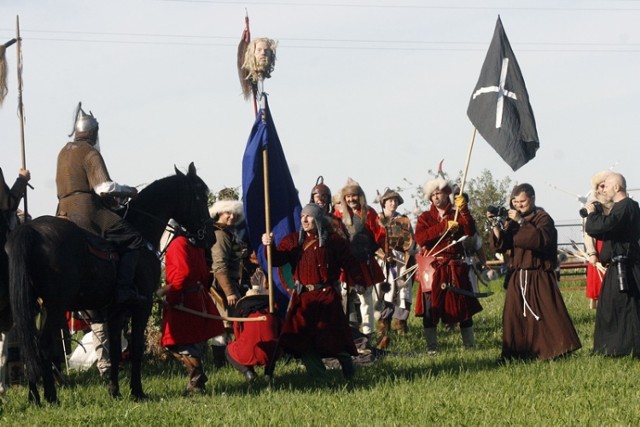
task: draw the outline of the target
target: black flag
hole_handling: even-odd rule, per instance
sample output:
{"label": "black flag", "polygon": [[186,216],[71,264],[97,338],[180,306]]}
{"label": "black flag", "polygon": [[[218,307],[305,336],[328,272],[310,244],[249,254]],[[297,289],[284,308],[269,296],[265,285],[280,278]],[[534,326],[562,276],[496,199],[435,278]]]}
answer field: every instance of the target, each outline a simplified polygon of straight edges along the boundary
{"label": "black flag", "polygon": [[539,144],[535,121],[523,77],[502,25],[500,17],[498,17],[493,37],[477,83],[470,100],[467,113],[472,123],[483,137],[500,155],[511,168],[515,171],[535,157]]}

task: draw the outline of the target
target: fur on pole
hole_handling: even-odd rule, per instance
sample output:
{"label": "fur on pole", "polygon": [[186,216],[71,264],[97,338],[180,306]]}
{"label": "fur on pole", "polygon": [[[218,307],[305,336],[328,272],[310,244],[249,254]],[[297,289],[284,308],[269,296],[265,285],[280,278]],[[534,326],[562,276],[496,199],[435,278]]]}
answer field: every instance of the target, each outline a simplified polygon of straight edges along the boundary
{"label": "fur on pole", "polygon": [[243,32],[238,46],[237,55],[237,68],[240,82],[244,99],[247,100],[254,94],[255,89],[255,85],[252,84],[249,79],[249,71],[243,68],[246,52],[251,39],[250,33],[249,20],[248,14],[245,17],[245,28]]}
{"label": "fur on pole", "polygon": [[8,92],[7,77],[7,65],[5,57],[6,45],[0,45],[0,107],[1,107]]}

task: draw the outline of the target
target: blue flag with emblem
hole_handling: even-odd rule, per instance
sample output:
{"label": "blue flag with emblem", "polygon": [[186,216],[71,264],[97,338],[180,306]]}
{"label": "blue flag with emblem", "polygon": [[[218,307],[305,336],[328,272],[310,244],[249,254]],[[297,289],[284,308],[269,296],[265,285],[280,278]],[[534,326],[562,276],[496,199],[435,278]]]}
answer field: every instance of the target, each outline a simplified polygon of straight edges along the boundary
{"label": "blue flag with emblem", "polygon": [[523,77],[502,25],[500,17],[498,17],[493,37],[478,80],[471,97],[467,112],[468,117],[481,135],[496,151],[511,168],[515,171],[535,157],[539,142],[534,116]]}
{"label": "blue flag with emblem", "polygon": [[[264,271],[267,271],[266,253],[261,242],[262,235],[266,232],[264,174],[263,154],[266,149],[269,189],[271,229],[276,247],[283,237],[300,229],[300,216],[302,208],[272,117],[265,93],[261,100],[262,105],[250,134],[243,158],[242,171],[242,180],[244,211],[249,241],[258,258],[260,264]],[[275,288],[274,297],[278,306],[278,312],[282,313],[286,310],[287,302],[293,287],[291,269],[289,265],[279,268],[273,268],[272,275]]]}

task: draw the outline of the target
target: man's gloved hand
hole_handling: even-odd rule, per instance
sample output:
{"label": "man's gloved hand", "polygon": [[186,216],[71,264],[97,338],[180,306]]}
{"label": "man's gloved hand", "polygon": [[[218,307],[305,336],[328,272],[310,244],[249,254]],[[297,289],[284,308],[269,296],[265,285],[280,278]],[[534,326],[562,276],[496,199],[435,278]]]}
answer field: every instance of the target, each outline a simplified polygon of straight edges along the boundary
{"label": "man's gloved hand", "polygon": [[366,289],[364,285],[355,285],[354,288],[359,295],[363,295],[364,294]]}
{"label": "man's gloved hand", "polygon": [[457,194],[459,195],[456,195],[454,200],[455,206],[459,209],[461,209],[467,206],[467,203],[463,195]]}
{"label": "man's gloved hand", "polygon": [[456,221],[449,220],[447,223],[448,223],[448,230],[449,230],[453,233],[455,233],[459,228],[459,223]]}

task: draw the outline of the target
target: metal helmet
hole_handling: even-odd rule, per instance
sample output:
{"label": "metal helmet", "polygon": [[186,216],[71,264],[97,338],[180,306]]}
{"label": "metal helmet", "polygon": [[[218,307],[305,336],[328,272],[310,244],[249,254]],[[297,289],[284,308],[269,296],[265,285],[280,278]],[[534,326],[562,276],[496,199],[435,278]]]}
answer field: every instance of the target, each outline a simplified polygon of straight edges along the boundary
{"label": "metal helmet", "polygon": [[83,110],[80,102],[79,102],[74,115],[74,126],[72,131],[69,135],[69,137],[75,134],[82,133],[89,134],[93,133],[97,133],[99,126],[98,122],[93,115],[91,111],[87,115]]}
{"label": "metal helmet", "polygon": [[325,195],[327,196],[327,200],[331,201],[331,192],[328,186],[324,184],[324,180],[323,176],[319,176],[316,182],[316,184],[312,189],[310,197],[310,203],[314,203],[314,195],[319,194]]}

